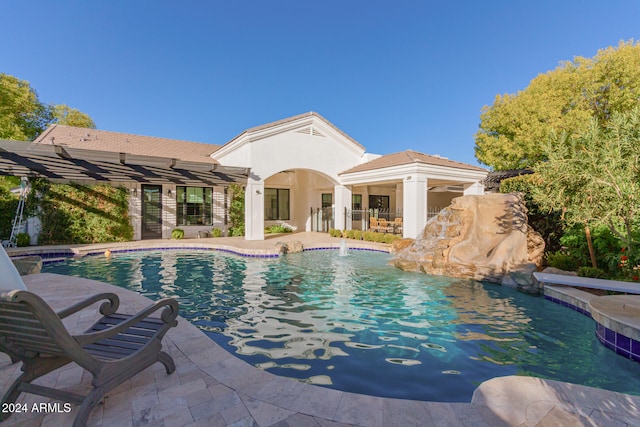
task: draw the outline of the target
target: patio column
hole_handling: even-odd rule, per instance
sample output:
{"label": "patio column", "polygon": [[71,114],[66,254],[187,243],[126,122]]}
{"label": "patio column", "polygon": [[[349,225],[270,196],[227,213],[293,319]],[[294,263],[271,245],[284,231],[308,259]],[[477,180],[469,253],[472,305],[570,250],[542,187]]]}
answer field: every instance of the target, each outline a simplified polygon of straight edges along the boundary
{"label": "patio column", "polygon": [[245,240],[264,240],[264,181],[254,181],[249,177],[245,192]]}
{"label": "patio column", "polygon": [[348,211],[351,207],[352,201],[352,190],[350,186],[336,185],[334,188],[335,203],[334,204],[335,209],[334,218],[334,227],[339,230],[351,229],[352,225],[352,222],[350,217],[345,220],[345,207]]}
{"label": "patio column", "polygon": [[426,223],[427,215],[427,178],[425,174],[416,173],[405,177],[403,181],[403,238],[416,238],[423,230]]}

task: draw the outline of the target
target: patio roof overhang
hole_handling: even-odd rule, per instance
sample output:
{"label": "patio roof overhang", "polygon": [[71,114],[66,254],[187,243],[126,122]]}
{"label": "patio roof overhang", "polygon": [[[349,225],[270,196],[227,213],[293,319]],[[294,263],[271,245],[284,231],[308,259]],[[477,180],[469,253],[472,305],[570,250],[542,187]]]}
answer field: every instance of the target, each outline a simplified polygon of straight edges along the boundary
{"label": "patio roof overhang", "polygon": [[55,182],[89,184],[99,182],[154,184],[158,185],[169,184],[191,186],[226,186],[233,183],[246,184],[250,168],[228,167],[212,163],[184,161],[170,158],[72,148],[61,145],[14,141],[0,140],[0,175],[38,177],[46,178]]}

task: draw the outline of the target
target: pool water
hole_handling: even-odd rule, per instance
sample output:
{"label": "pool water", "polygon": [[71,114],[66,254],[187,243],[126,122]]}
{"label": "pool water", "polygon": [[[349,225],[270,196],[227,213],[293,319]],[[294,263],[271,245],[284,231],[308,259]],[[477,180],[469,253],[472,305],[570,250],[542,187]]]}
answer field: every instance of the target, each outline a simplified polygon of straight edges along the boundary
{"label": "pool water", "polygon": [[493,284],[431,276],[401,271],[387,265],[390,259],[388,254],[366,251],[349,251],[349,256],[339,256],[338,250],[308,251],[270,259],[245,258],[211,251],[157,251],[117,253],[108,258],[93,256],[45,266],[44,271],[90,278],[121,286],[154,299],[173,297],[180,302],[181,314],[219,344],[245,361],[275,374],[345,391],[378,396],[444,402],[469,402],[475,388],[482,382],[497,376],[522,375],[553,379],[634,394],[640,390],[640,364],[617,355],[600,344],[595,337],[593,320],[572,310],[537,297]]}

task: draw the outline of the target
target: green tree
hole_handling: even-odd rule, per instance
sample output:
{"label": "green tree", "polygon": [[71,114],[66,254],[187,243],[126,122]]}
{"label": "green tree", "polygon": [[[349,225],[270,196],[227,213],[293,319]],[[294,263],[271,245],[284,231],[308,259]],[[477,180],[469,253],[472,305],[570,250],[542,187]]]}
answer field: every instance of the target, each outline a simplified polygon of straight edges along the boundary
{"label": "green tree", "polygon": [[[537,183],[534,189],[534,199],[542,208],[561,211],[564,222],[569,226],[578,224],[584,226],[589,240],[589,226],[607,226],[615,236],[619,238],[630,253],[635,253],[634,227],[640,211],[640,106],[625,114],[615,111],[604,126],[598,118],[591,118],[588,129],[578,136],[572,137],[566,133],[559,137],[552,137],[543,146],[543,154],[547,161],[541,162],[534,168]],[[590,251],[594,261],[593,250],[590,246]]]}
{"label": "green tree", "polygon": [[91,117],[84,113],[76,109],[63,104],[55,105],[52,109],[54,120],[53,118],[53,123],[70,126],[95,129],[96,127],[95,123]]}
{"label": "green tree", "polygon": [[21,141],[32,140],[43,131],[53,119],[51,107],[40,102],[35,91],[28,82],[0,72],[0,139],[21,140]]}
{"label": "green tree", "polygon": [[492,106],[485,106],[482,110],[480,128],[475,136],[477,160],[497,170],[532,167],[547,157],[543,147],[553,130],[559,135],[563,133],[578,138],[591,130],[590,119],[597,119],[599,126],[606,128],[615,112],[628,112],[640,103],[640,44],[632,41],[620,42],[618,46],[599,50],[594,58],[575,57],[573,61],[563,62],[555,69],[533,79],[527,88],[515,94],[498,95]]}

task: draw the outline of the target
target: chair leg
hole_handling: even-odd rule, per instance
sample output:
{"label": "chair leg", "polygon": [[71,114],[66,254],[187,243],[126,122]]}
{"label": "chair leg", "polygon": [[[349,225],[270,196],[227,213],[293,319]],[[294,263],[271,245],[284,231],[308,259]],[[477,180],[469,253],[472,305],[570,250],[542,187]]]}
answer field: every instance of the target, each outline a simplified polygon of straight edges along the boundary
{"label": "chair leg", "polygon": [[173,360],[170,355],[163,351],[158,352],[158,361],[160,361],[165,367],[167,374],[170,374],[174,372],[176,368],[175,369],[175,364]]}
{"label": "chair leg", "polygon": [[102,387],[98,387],[100,388],[95,388],[87,395],[82,404],[78,407],[76,415],[74,419],[73,427],[85,427],[89,416],[96,405],[101,401],[104,396],[104,391]]}
{"label": "chair leg", "polygon": [[[17,399],[21,392],[19,388],[23,383],[27,383],[33,380],[33,375],[28,372],[24,372],[17,378],[9,388],[5,394],[2,400],[1,405],[4,407],[5,404],[11,404],[15,403]],[[9,417],[12,413],[13,412],[9,411],[5,412],[0,412],[0,421],[3,421]]]}

